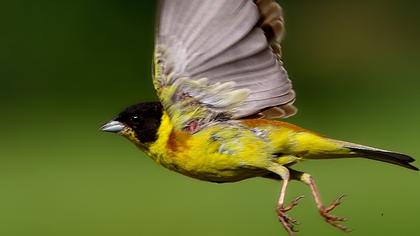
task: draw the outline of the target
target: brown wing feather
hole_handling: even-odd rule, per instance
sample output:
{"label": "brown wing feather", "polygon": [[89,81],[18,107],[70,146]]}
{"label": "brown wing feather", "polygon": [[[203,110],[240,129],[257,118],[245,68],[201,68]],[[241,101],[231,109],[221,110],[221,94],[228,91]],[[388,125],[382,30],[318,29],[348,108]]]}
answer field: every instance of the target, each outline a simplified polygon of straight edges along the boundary
{"label": "brown wing feather", "polygon": [[[277,56],[277,60],[282,64],[281,59],[281,48],[280,44],[282,40],[285,33],[283,11],[280,5],[274,0],[255,0],[255,2],[258,7],[261,17],[259,21],[259,25],[263,30],[272,49],[273,53]],[[286,104],[274,107],[267,108],[259,112],[256,117],[265,118],[286,118],[292,116],[297,113],[297,108],[293,104],[294,100]]]}

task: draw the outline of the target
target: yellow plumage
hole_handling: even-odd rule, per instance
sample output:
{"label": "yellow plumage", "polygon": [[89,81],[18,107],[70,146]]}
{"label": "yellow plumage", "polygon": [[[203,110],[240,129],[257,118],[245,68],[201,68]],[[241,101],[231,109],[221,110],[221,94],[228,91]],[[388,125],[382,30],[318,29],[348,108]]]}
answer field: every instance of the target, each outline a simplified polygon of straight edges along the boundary
{"label": "yellow plumage", "polygon": [[158,139],[147,147],[146,151],[159,164],[188,176],[214,182],[229,182],[257,176],[263,176],[269,173],[268,168],[273,162],[282,165],[291,164],[306,158],[310,158],[326,152],[337,153],[349,153],[348,149],[344,148],[333,141],[283,122],[256,120],[250,122],[246,120],[241,121],[223,122],[213,124],[193,134],[175,130],[168,116],[164,114],[158,132]]}

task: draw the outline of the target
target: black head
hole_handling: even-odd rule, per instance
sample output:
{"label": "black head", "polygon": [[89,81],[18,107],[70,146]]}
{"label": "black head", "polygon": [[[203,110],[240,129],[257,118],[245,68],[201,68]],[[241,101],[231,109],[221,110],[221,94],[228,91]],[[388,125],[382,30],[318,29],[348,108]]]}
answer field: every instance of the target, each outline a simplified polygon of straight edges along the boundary
{"label": "black head", "polygon": [[157,132],[160,125],[162,114],[162,106],[160,102],[149,102],[145,103],[141,103],[131,106],[127,108],[116,117],[101,128],[104,131],[118,133],[128,138],[132,141],[137,142],[137,141],[143,144],[154,142],[157,138]]}

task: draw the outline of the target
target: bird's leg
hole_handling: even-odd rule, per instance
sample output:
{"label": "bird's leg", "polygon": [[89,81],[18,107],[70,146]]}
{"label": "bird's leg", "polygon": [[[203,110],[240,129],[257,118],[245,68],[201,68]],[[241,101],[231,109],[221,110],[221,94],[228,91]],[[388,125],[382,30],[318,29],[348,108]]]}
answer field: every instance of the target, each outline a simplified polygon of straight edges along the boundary
{"label": "bird's leg", "polygon": [[352,230],[341,224],[346,219],[342,217],[338,217],[329,213],[342,203],[342,198],[343,200],[344,195],[342,195],[335,200],[332,204],[327,207],[325,207],[321,200],[319,192],[314,180],[311,175],[293,170],[289,170],[291,171],[291,178],[299,180],[306,184],[310,187],[312,195],[315,201],[317,207],[321,215],[328,223],[337,228],[347,232]]}
{"label": "bird's leg", "polygon": [[285,197],[287,186],[289,182],[290,178],[289,170],[285,167],[280,165],[275,165],[271,167],[270,166],[269,170],[279,175],[280,175],[283,180],[283,181],[278,201],[277,206],[277,213],[279,221],[280,221],[290,236],[293,236],[297,230],[295,227],[298,223],[299,222],[286,214],[286,213],[295,207],[298,203],[298,201],[304,196],[301,196],[292,201],[289,205],[285,206],[284,201],[285,201]]}

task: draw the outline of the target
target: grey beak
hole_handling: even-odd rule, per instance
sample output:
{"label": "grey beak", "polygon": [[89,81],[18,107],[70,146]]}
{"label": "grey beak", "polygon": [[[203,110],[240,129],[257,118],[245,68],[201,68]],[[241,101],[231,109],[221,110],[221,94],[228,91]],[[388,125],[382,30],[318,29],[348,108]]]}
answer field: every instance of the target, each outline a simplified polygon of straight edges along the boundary
{"label": "grey beak", "polygon": [[108,132],[117,133],[121,131],[125,128],[125,125],[118,121],[111,120],[100,128],[103,131]]}

